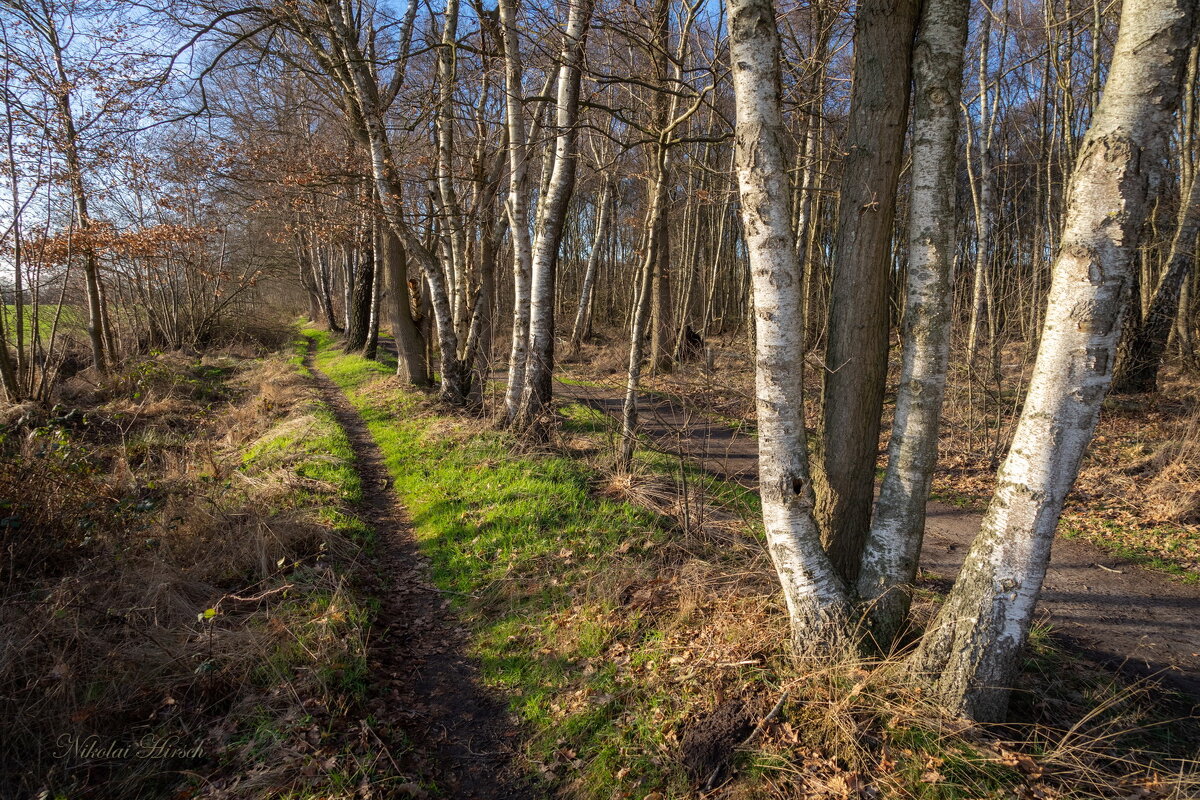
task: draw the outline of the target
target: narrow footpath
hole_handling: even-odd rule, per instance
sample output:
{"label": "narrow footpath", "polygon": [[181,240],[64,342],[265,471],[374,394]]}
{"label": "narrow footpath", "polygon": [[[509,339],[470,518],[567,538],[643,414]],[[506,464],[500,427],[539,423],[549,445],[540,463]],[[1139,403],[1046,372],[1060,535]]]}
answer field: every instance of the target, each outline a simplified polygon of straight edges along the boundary
{"label": "narrow footpath", "polygon": [[[376,532],[377,542],[373,558],[361,567],[356,579],[362,591],[380,602],[368,645],[370,686],[366,709],[377,720],[373,729],[399,771],[411,776],[411,782],[389,789],[386,797],[452,797],[458,800],[521,800],[538,796],[514,766],[520,738],[502,698],[488,692],[479,681],[476,666],[467,655],[467,633],[456,620],[448,598],[430,583],[428,559],[420,553],[410,522],[390,488],[391,482],[383,458],[363,420],[335,384],[314,367],[311,350],[305,360],[321,396],[349,437],[362,483],[363,499],[358,511]],[[439,791],[426,791],[433,784]]]}
{"label": "narrow footpath", "polygon": [[[1186,584],[1113,555],[1084,541],[1057,538],[1038,607],[1047,615],[1056,637],[1090,660],[1139,677],[1152,675],[1200,703],[1200,586]],[[678,402],[657,396],[640,395],[639,408],[641,431],[661,451],[690,458],[712,473],[751,488],[757,487],[758,447],[755,439]],[[920,566],[927,577],[948,584],[957,574],[983,519],[980,513],[930,501]],[[617,388],[556,382],[557,399],[584,403],[619,419],[624,395]]]}

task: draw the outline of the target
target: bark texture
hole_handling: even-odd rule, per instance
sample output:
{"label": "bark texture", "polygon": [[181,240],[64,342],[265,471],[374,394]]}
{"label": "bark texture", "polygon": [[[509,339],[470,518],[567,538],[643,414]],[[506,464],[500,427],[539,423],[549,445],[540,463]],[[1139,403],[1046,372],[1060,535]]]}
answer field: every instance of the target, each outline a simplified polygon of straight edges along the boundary
{"label": "bark texture", "polygon": [[958,102],[962,88],[963,53],[967,36],[968,0],[926,0],[914,50],[914,106],[907,284],[904,320],[903,361],[887,465],[858,580],[859,598],[866,603],[867,630],[877,647],[886,651],[906,618],[910,599],[908,588],[915,579],[932,472],[936,462],[940,418],[948,365],[953,280]]}
{"label": "bark texture", "polygon": [[1002,718],[1041,587],[1061,510],[1093,432],[1111,379],[1122,318],[1129,294],[1139,233],[1149,205],[1149,188],[1165,158],[1184,60],[1196,20],[1196,0],[1144,0],[1123,6],[1119,35],[1104,96],[1080,147],[1068,189],[1062,241],[1054,262],[1047,312],[1033,376],[1010,451],[998,475],[997,488],[957,582],[914,655],[913,668],[947,709],[986,722]]}
{"label": "bark texture", "polygon": [[389,307],[390,324],[397,349],[397,376],[415,386],[427,386],[430,381],[425,355],[426,345],[422,334],[412,314],[412,303],[407,280],[406,255],[401,240],[389,229],[384,229],[382,233],[386,243],[384,255],[390,300]]}
{"label": "bark texture", "polygon": [[538,224],[533,250],[530,295],[529,341],[521,404],[515,423],[519,428],[532,431],[541,425],[552,395],[552,374],[554,361],[555,299],[557,256],[563,233],[567,208],[574,188],[577,159],[576,146],[582,57],[593,8],[593,0],[572,0],[561,49],[558,83],[554,159],[545,194],[539,205]]}
{"label": "bark texture", "polygon": [[530,236],[528,158],[528,149],[523,104],[523,74],[515,0],[499,0],[498,6],[504,54],[506,109],[506,123],[508,131],[509,177],[507,208],[510,223],[513,257],[513,318],[507,387],[505,395],[505,414],[507,421],[512,422],[518,413],[526,368],[530,314],[529,294],[532,265],[532,245]]}
{"label": "bark texture", "polygon": [[826,546],[840,574],[849,582],[855,581],[869,526],[887,360],[889,320],[888,297],[891,241],[897,187],[907,123],[912,46],[918,11],[917,0],[862,0],[856,13],[854,83],[835,244],[825,365],[821,470],[818,475],[818,512]]}
{"label": "bark texture", "polygon": [[756,405],[759,425],[760,487],[768,547],[783,588],[796,650],[806,652],[843,647],[849,612],[848,594],[822,547],[813,511],[814,500],[806,453],[802,395],[802,325],[799,319],[801,276],[793,240],[784,129],[780,103],[779,40],[773,5],[769,0],[730,0],[730,52],[736,101],[735,156],[746,247],[752,275],[756,340]]}

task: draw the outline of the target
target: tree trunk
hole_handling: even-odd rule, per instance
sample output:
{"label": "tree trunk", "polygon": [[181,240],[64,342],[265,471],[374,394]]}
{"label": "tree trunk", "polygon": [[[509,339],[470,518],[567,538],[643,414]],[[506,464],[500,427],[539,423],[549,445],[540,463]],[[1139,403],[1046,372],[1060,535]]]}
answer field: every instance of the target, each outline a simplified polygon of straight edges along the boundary
{"label": "tree trunk", "polygon": [[990,312],[991,299],[987,290],[993,226],[993,192],[992,149],[993,131],[987,74],[992,18],[991,9],[985,9],[982,18],[978,65],[979,93],[978,176],[972,168],[971,147],[972,139],[970,126],[973,121],[968,113],[967,150],[967,163],[976,229],[976,246],[967,337],[967,366],[973,369],[977,361],[979,346],[979,334],[985,311]]}
{"label": "tree trunk", "polygon": [[427,387],[430,382],[428,367],[425,357],[425,340],[413,317],[412,303],[407,280],[406,255],[401,241],[390,229],[386,228],[382,231],[386,244],[384,256],[390,296],[389,311],[391,327],[397,350],[397,376],[414,386]]}
{"label": "tree trunk", "polygon": [[866,605],[867,631],[878,648],[886,652],[907,617],[910,598],[908,588],[915,579],[924,528],[925,508],[937,455],[940,416],[947,373],[952,305],[958,102],[962,89],[962,68],[969,9],[968,0],[926,0],[914,50],[914,103],[907,281],[905,300],[903,358],[887,465],[858,580],[858,596]]}
{"label": "tree trunk", "polygon": [[817,476],[817,511],[827,549],[841,576],[851,584],[856,578],[870,520],[888,349],[890,251],[897,185],[907,124],[913,34],[917,18],[916,0],[862,0],[857,11],[855,29],[855,64],[848,138],[840,198],[829,314],[823,411],[822,468]]}
{"label": "tree trunk", "polygon": [[[373,247],[369,230],[357,247],[357,267],[352,274],[347,269],[347,280],[350,284],[347,294],[347,328],[343,348],[346,353],[362,351],[365,347],[369,338],[369,332],[375,271]],[[348,249],[347,264],[351,260]]]}
{"label": "tree trunk", "polygon": [[317,280],[320,296],[322,312],[326,326],[331,332],[340,333],[343,329],[339,323],[333,305],[333,289],[326,249],[314,244],[311,247],[314,274]]}
{"label": "tree trunk", "polygon": [[[650,371],[652,375],[669,370],[673,361],[672,335],[673,331],[670,280],[671,241],[669,205],[665,201],[650,233],[656,240],[654,247],[655,258],[652,264],[652,286],[650,332]],[[659,90],[654,97],[655,130],[661,135],[666,130],[673,104],[669,94],[670,67],[671,0],[655,0],[652,14],[651,45],[650,53],[654,67],[654,78]],[[657,166],[664,171],[653,178],[668,195],[670,190],[669,159],[661,158]],[[665,145],[660,141],[658,148]]]}
{"label": "tree trunk", "polygon": [[467,337],[468,318],[466,237],[462,212],[453,179],[454,138],[454,116],[453,97],[457,71],[457,35],[459,15],[459,0],[447,0],[437,64],[438,104],[435,119],[437,150],[437,194],[441,209],[447,252],[446,273],[453,304],[452,311],[458,340],[462,341]]}
{"label": "tree trunk", "polygon": [[109,365],[106,351],[104,333],[105,319],[98,265],[94,244],[88,239],[93,226],[89,211],[87,191],[83,176],[83,168],[79,150],[79,139],[71,97],[71,87],[76,83],[68,73],[63,57],[64,51],[58,32],[57,24],[52,18],[47,6],[43,6],[46,11],[44,31],[55,64],[59,85],[54,97],[63,129],[63,146],[73,204],[77,219],[84,241],[83,261],[88,312],[87,329],[92,350],[93,366],[103,373]]}
{"label": "tree trunk", "polygon": [[[668,205],[664,202],[664,207],[655,227],[653,234],[656,240],[653,270],[650,333],[650,370],[652,375],[671,370],[674,358],[673,337],[674,328],[670,272],[671,253],[670,216],[667,212]],[[662,181],[666,187],[669,176],[664,175]]]}
{"label": "tree trunk", "polygon": [[625,393],[622,412],[622,447],[617,467],[621,470],[630,470],[636,446],[638,415],[638,393],[645,350],[647,327],[650,320],[655,266],[661,239],[656,235],[659,220],[664,216],[666,201],[665,162],[669,155],[667,149],[661,146],[654,149],[655,163],[650,188],[645,231],[645,250],[641,263],[639,287],[630,334],[630,344]]}
{"label": "tree trunk", "polygon": [[1158,374],[1180,303],[1181,291],[1195,262],[1197,233],[1200,229],[1200,182],[1194,179],[1181,201],[1178,223],[1165,270],[1159,280],[1145,316],[1122,346],[1112,390],[1116,394],[1137,394],[1157,391]]}
{"label": "tree trunk", "polygon": [[516,421],[517,427],[537,434],[541,432],[544,414],[551,400],[554,357],[554,307],[558,249],[561,241],[567,208],[574,189],[576,162],[576,144],[582,57],[593,9],[593,0],[572,0],[561,48],[557,98],[555,154],[546,192],[539,207],[538,226],[533,249],[530,297],[530,322],[528,354],[520,407]]}
{"label": "tree trunk", "polygon": [[911,666],[950,711],[983,721],[1002,719],[1046,570],[1060,512],[1094,430],[1111,378],[1121,320],[1128,298],[1140,228],[1146,216],[1149,189],[1166,154],[1186,55],[1195,20],[1195,0],[1146,0],[1125,4],[1109,77],[1091,126],[1083,140],[1067,193],[1062,241],[1055,260],[1045,322],[1032,379],[1009,453],[998,475],[996,491],[953,590],[923,638]]}
{"label": "tree trunk", "polygon": [[736,102],[735,150],[745,242],[752,275],[756,332],[756,396],[760,457],[760,489],[768,548],[783,587],[796,651],[812,652],[843,647],[850,604],[844,587],[823,549],[813,511],[814,497],[808,469],[802,399],[802,322],[799,318],[801,279],[791,226],[790,195],[780,99],[780,43],[771,0],[729,0],[730,56]]}
{"label": "tree trunk", "polygon": [[513,317],[508,376],[505,398],[505,415],[508,422],[514,421],[519,410],[527,360],[530,313],[529,291],[532,266],[532,247],[529,230],[529,200],[528,149],[523,104],[522,80],[523,76],[515,0],[498,0],[505,65],[506,120],[508,130],[509,180],[507,202],[513,253]]}
{"label": "tree trunk", "polygon": [[589,318],[589,311],[592,301],[596,276],[600,259],[600,253],[607,221],[610,202],[609,195],[609,185],[607,177],[603,183],[596,202],[596,225],[581,286],[579,303],[573,327],[568,357],[574,358],[578,353],[587,329],[586,322]]}
{"label": "tree trunk", "polygon": [[372,176],[385,220],[402,242],[421,270],[428,288],[439,346],[442,398],[452,405],[462,406],[466,401],[469,376],[458,356],[458,340],[445,273],[437,260],[405,222],[402,202],[403,190],[395,171],[397,163],[387,136],[379,87],[363,53],[353,23],[355,16],[352,5],[344,1],[326,6],[326,21],[341,58],[335,62],[317,41],[309,45],[328,71],[339,77],[348,100],[358,112],[356,132],[368,150]]}
{"label": "tree trunk", "polygon": [[379,231],[372,228],[372,281],[367,338],[363,350],[364,357],[371,360],[375,360],[377,356],[383,277],[379,266],[381,257]]}

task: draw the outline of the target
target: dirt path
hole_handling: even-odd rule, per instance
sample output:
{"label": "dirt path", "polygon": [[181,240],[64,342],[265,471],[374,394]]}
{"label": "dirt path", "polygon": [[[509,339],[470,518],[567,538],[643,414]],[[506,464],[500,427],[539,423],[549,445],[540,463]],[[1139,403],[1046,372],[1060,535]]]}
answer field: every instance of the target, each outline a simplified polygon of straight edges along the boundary
{"label": "dirt path", "polygon": [[[1082,541],[1058,538],[1040,600],[1057,636],[1092,660],[1138,675],[1158,675],[1168,684],[1200,700],[1200,587],[1177,582],[1162,574],[1144,569]],[[757,440],[668,399],[643,396],[639,405],[642,430],[662,450],[694,459],[712,472],[753,488],[757,481]],[[949,581],[958,573],[970,544],[981,525],[982,514],[931,501],[922,553],[922,569],[934,578]],[[583,402],[619,418],[624,396],[612,388],[558,383],[555,390],[559,398]]]}
{"label": "dirt path", "polygon": [[430,797],[423,787],[435,782],[444,795],[462,800],[518,800],[537,796],[513,767],[514,749],[519,739],[502,699],[488,693],[479,683],[475,666],[466,654],[467,632],[457,624],[447,598],[431,585],[427,559],[420,553],[405,512],[389,488],[390,481],[383,459],[364,422],[332,381],[313,367],[311,353],[306,360],[321,396],[349,437],[362,483],[363,500],[359,511],[375,530],[379,542],[373,560],[358,578],[363,591],[381,601],[372,633],[368,655],[372,683],[366,707],[378,722],[375,731],[400,770],[412,776],[412,782],[390,788],[382,797]]}

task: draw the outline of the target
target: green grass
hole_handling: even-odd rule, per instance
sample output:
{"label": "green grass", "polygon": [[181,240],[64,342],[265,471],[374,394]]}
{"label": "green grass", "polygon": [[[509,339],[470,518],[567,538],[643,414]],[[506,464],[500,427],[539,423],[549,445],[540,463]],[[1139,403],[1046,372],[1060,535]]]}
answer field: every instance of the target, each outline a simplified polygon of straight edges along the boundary
{"label": "green grass", "polygon": [[[679,766],[675,731],[696,711],[710,705],[701,680],[671,681],[660,678],[680,644],[653,608],[638,610],[623,607],[603,591],[588,590],[637,563],[638,554],[671,544],[665,521],[631,504],[598,497],[592,488],[599,476],[577,461],[555,454],[518,455],[511,436],[467,420],[439,415],[431,398],[390,384],[385,390],[372,385],[391,374],[389,367],[337,351],[328,333],[307,330],[317,349],[315,364],[343,390],[364,419],[384,456],[398,495],[409,510],[421,548],[430,558],[434,583],[453,594],[458,612],[473,633],[473,650],[488,685],[503,691],[530,735],[525,753],[531,770],[574,796],[594,798],[686,795],[689,785]],[[635,455],[640,470],[663,476],[683,476],[717,504],[743,517],[752,536],[759,535],[760,504],[756,494],[674,457],[643,446]],[[566,431],[599,438],[609,431],[602,412],[573,403],[563,409]],[[777,682],[774,654],[765,665],[739,675],[739,686],[750,690],[762,681]],[[766,766],[746,771],[750,781],[772,773]],[[936,798],[966,797],[963,792],[915,795]],[[619,555],[624,545],[631,558],[623,562]]]}
{"label": "green grass", "polygon": [[[685,649],[687,636],[712,622],[687,622],[673,609],[621,602],[621,588],[658,578],[664,566],[701,562],[729,567],[706,575],[743,574],[761,533],[758,495],[642,442],[635,471],[698,486],[709,501],[742,518],[736,554],[714,547],[668,561],[657,554],[683,547],[678,529],[645,509],[598,494],[605,477],[582,461],[551,452],[531,452],[508,434],[471,419],[442,412],[433,397],[389,381],[393,367],[339,352],[328,333],[309,329],[303,333],[316,349],[315,364],[347,394],[381,449],[399,497],[409,511],[436,585],[446,591],[470,637],[486,685],[502,692],[524,725],[526,769],[545,780],[547,792],[582,798],[687,796],[691,788],[680,767],[677,737],[685,723],[713,705],[711,689],[721,681],[733,691],[778,695],[779,686],[808,686],[821,681],[796,672],[780,650],[756,650],[760,662],[717,677],[712,672],[665,665]],[[876,737],[891,749],[891,773],[878,784],[904,788],[898,796],[938,800],[1013,796],[1026,777],[963,738],[913,718],[892,716],[890,704],[820,691],[795,694],[785,711],[808,751],[770,741],[739,757],[741,786],[756,796],[770,796],[768,787],[799,773],[807,752],[835,750],[806,719],[822,720],[829,705],[861,703],[849,729],[859,752],[879,750],[859,740]],[[564,432],[599,443],[613,442],[614,424],[601,412],[581,403],[562,407]],[[761,626],[779,626],[778,643],[785,641],[783,614],[763,606],[759,595],[756,617],[744,616],[746,629],[760,628],[756,646],[762,647]],[[857,769],[867,783],[876,780],[871,763],[848,766],[830,755],[826,767],[839,775]],[[1080,685],[1062,665],[1042,672],[1063,683],[1062,693],[1073,697]],[[1047,644],[1038,646],[1044,658],[1067,658]],[[748,636],[737,625],[719,628],[723,636]],[[1097,690],[1096,701],[1117,690]]]}
{"label": "green grass", "polygon": [[[252,623],[263,630],[262,636],[275,643],[256,666],[250,680],[267,702],[248,715],[238,717],[233,737],[239,746],[230,750],[238,756],[227,767],[235,773],[258,761],[272,763],[289,743],[305,733],[316,721],[286,705],[291,693],[277,690],[304,675],[308,693],[322,698],[332,713],[324,718],[320,736],[341,749],[320,771],[320,781],[310,789],[290,789],[283,796],[300,800],[352,795],[361,781],[374,782],[392,778],[363,767],[342,738],[346,718],[359,719],[354,708],[366,698],[370,685],[366,640],[379,602],[346,589],[347,565],[343,553],[316,567],[307,562],[280,565],[282,572],[264,588],[287,588],[273,607],[270,617]],[[280,496],[268,510],[271,515],[306,512],[355,545],[355,551],[369,555],[375,542],[372,528],[352,512],[363,496],[351,442],[331,411],[322,401],[309,398],[243,451],[239,471],[251,478],[284,470],[324,486],[321,490],[295,489]],[[308,340],[299,338],[290,364],[302,375],[311,375],[302,363]],[[271,631],[281,623],[286,625],[286,636]]]}
{"label": "green grass", "polygon": [[[653,473],[666,477],[679,476],[681,471],[688,482],[701,488],[706,496],[728,510],[738,514],[753,526],[761,526],[761,502],[757,492],[731,481],[719,477],[690,460],[656,449],[651,441],[643,436],[634,457],[635,463]],[[619,436],[619,423],[607,414],[587,404],[572,402],[560,407],[564,430],[581,435]]]}
{"label": "green grass", "polygon": [[[1134,531],[1115,522],[1106,520],[1094,521],[1089,526],[1094,530],[1089,530],[1071,518],[1076,515],[1066,513],[1059,528],[1059,534],[1065,538],[1082,539],[1118,557],[1143,567],[1168,574],[1182,582],[1191,585],[1200,585],[1200,573],[1162,555],[1163,547],[1154,544],[1143,546],[1130,541],[1140,538],[1153,540],[1157,536],[1168,535],[1187,536],[1194,535],[1183,529],[1165,525],[1151,530],[1138,530]],[[1100,531],[1107,531],[1116,535],[1111,538],[1106,536]]]}
{"label": "green grass", "polygon": [[[57,328],[57,336],[83,334],[86,326],[86,311],[72,306],[63,306]],[[40,304],[37,309],[37,326],[43,341],[51,335],[58,306],[50,304]],[[15,329],[18,322],[16,304],[3,305],[3,320],[4,328],[13,344],[16,340]],[[27,304],[23,309],[23,313],[20,322],[23,337],[28,341],[33,330],[34,320],[33,308]]]}
{"label": "green grass", "polygon": [[308,329],[304,334],[317,345],[316,365],[343,390],[364,419],[383,454],[399,496],[410,513],[421,548],[430,557],[433,582],[451,595],[474,636],[474,655],[480,661],[485,682],[507,694],[511,706],[532,733],[527,753],[531,769],[554,781],[570,779],[589,797],[643,797],[656,789],[683,787],[667,753],[666,735],[683,710],[677,699],[643,686],[631,675],[639,660],[622,673],[602,656],[617,639],[637,641],[637,659],[650,662],[658,650],[653,620],[619,609],[601,593],[580,603],[580,587],[605,581],[614,565],[613,553],[630,540],[647,548],[664,542],[664,528],[653,514],[629,504],[596,497],[591,488],[595,475],[570,458],[552,455],[514,456],[511,436],[468,421],[437,416],[427,396],[399,389],[373,393],[370,385],[393,372],[388,366],[338,352],[327,333]]}

